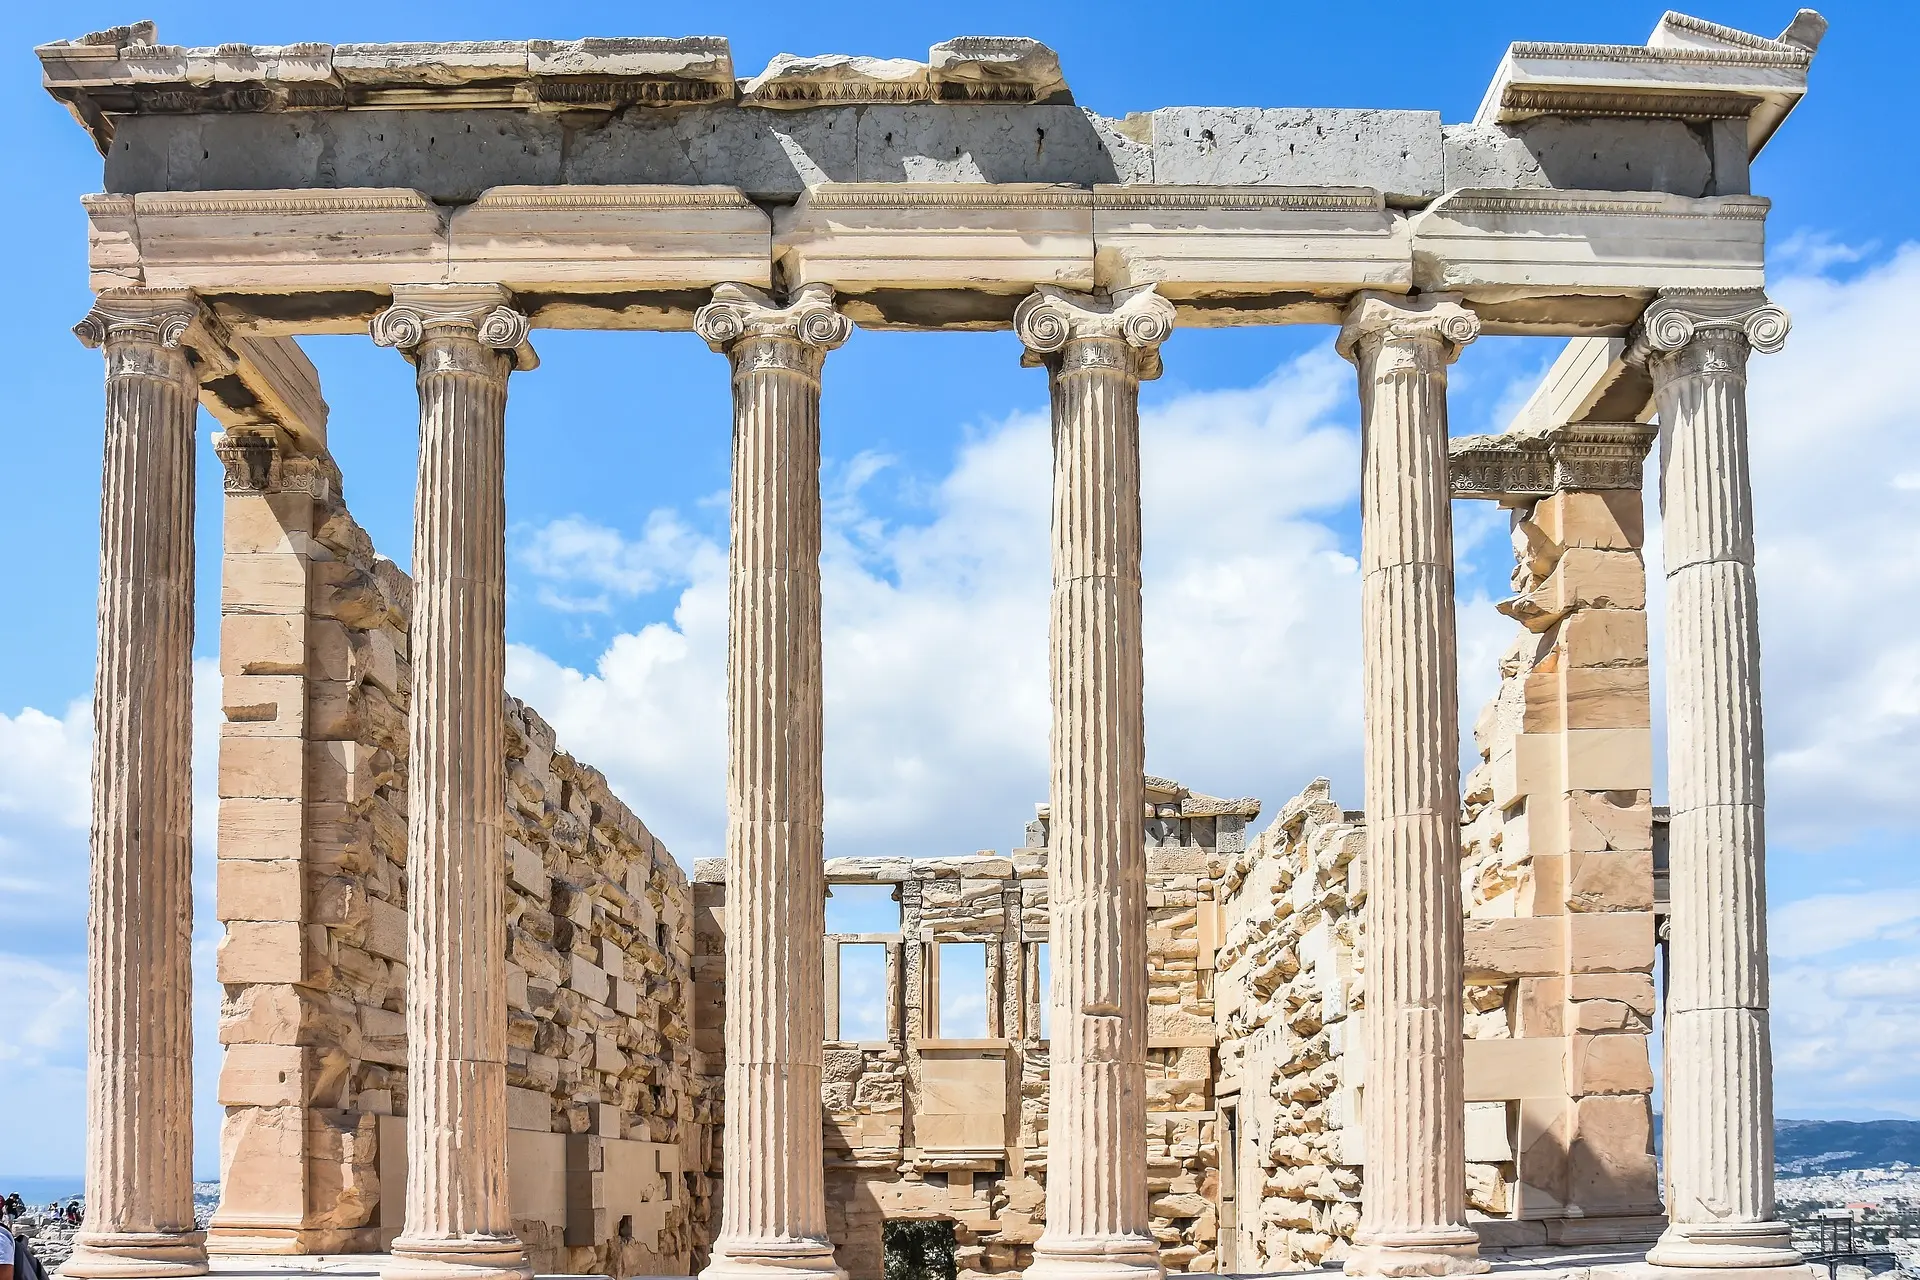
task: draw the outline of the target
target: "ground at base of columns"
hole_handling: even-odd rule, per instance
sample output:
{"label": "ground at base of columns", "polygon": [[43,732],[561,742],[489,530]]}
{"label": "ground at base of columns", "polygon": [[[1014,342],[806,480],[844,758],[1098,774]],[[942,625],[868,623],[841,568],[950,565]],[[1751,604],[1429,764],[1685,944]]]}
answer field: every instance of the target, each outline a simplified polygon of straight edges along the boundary
{"label": "ground at base of columns", "polygon": [[[1668,1275],[1669,1268],[1655,1268],[1645,1263],[1645,1244],[1616,1246],[1548,1246],[1505,1248],[1481,1247],[1480,1254],[1490,1274],[1503,1280],[1683,1280]],[[1338,1274],[1321,1267],[1297,1271],[1266,1273],[1226,1273],[1219,1280],[1254,1280],[1255,1276],[1327,1277]],[[1790,1276],[1769,1272],[1764,1278],[1751,1273],[1727,1274],[1717,1280],[1804,1280],[1798,1275]],[[1698,1276],[1688,1276],[1684,1280],[1703,1280]]]}
{"label": "ground at base of columns", "polygon": [[[209,1274],[227,1280],[293,1280],[297,1277],[325,1277],[329,1280],[374,1280],[391,1270],[396,1260],[392,1254],[358,1254],[288,1255],[216,1255],[210,1259]],[[532,1280],[612,1280],[604,1276],[568,1275],[535,1275]],[[414,1259],[401,1259],[402,1264]]]}
{"label": "ground at base of columns", "polygon": [[83,1226],[75,1239],[73,1253],[58,1269],[58,1275],[76,1280],[163,1280],[204,1275],[209,1271],[204,1232],[102,1233],[90,1232]]}

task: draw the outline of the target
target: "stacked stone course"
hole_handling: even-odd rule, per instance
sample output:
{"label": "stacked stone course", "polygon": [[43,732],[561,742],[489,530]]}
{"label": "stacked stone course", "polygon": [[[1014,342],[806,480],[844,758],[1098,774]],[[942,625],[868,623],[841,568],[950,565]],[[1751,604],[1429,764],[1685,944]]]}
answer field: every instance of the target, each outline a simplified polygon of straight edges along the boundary
{"label": "stacked stone course", "polygon": [[[838,993],[830,979],[822,1091],[828,1225],[838,1261],[854,1280],[876,1280],[884,1274],[883,1226],[888,1219],[941,1218],[953,1221],[962,1280],[1024,1271],[1045,1228],[1050,1068],[1049,1042],[1041,1038],[1037,947],[1049,938],[1047,859],[1051,813],[1043,806],[1022,847],[1003,857],[836,859],[824,864],[828,885],[892,885],[902,910],[898,932],[827,937],[829,976],[841,941],[886,947],[886,1039],[872,1043],[834,1038]],[[1218,932],[1214,890],[1223,857],[1238,855],[1257,802],[1203,797],[1164,779],[1145,778],[1147,1003],[1146,1126],[1148,1221],[1160,1261],[1171,1272],[1209,1272],[1217,1269],[1219,1147],[1213,1097],[1213,955]],[[717,1081],[725,993],[721,983],[729,890],[724,863],[714,859],[696,867],[695,1003],[701,1012],[696,1038]],[[939,1034],[934,947],[958,941],[986,945],[987,1039],[957,1039]]]}
{"label": "stacked stone course", "polygon": [[[351,1252],[381,1249],[398,1231],[406,1161],[400,1118],[406,1113],[406,891],[410,582],[350,516],[331,460],[285,453],[269,439],[238,436],[220,444],[227,465],[219,914],[227,927],[219,957],[222,1009],[223,1194],[211,1246],[226,1251]],[[509,1168],[514,1226],[538,1271],[634,1275],[696,1267],[709,1238],[708,1125],[714,1105],[692,1041],[692,894],[673,857],[593,770],[557,748],[555,731],[532,709],[509,697],[501,715],[505,742]]]}
{"label": "stacked stone course", "polygon": [[1283,806],[1273,823],[1223,869],[1220,892],[1225,923],[1217,962],[1221,1081],[1238,1084],[1235,1115],[1240,1159],[1230,1172],[1235,1190],[1235,1270],[1276,1270],[1341,1256],[1360,1219],[1359,1022],[1363,1014],[1356,964],[1364,896],[1364,827],[1332,801],[1328,781],[1319,778]]}
{"label": "stacked stone course", "polygon": [[[1652,1152],[1648,1037],[1655,1008],[1650,727],[1640,495],[1637,490],[1563,491],[1514,509],[1515,595],[1499,607],[1522,626],[1501,662],[1502,683],[1475,723],[1480,761],[1463,783],[1461,909],[1464,917],[1465,1189],[1470,1221],[1486,1247],[1644,1242],[1658,1234],[1661,1208]],[[1221,888],[1225,926],[1220,957],[1221,1088],[1234,1102],[1242,1155],[1235,1175],[1236,1270],[1280,1268],[1346,1257],[1355,1237],[1368,1150],[1356,1122],[1369,1074],[1361,1031],[1367,1012],[1356,978],[1369,962],[1364,907],[1368,896],[1364,814],[1340,810],[1323,778],[1284,805],[1274,823],[1226,868]]]}

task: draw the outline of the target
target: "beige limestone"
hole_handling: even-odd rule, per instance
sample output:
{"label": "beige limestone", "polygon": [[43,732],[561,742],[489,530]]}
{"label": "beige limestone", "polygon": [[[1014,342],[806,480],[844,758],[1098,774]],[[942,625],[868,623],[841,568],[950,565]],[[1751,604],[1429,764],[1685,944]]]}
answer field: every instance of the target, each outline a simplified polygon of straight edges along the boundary
{"label": "beige limestone", "polygon": [[822,853],[819,412],[823,358],[851,332],[824,285],[801,286],[784,305],[745,285],[722,285],[697,316],[696,331],[732,365],[734,413],[729,629],[728,869],[733,892],[725,955],[730,1016],[726,1024],[727,1117],[721,1230],[703,1275],[715,1280],[749,1276],[844,1275],[835,1262],[826,1229],[818,1103],[823,1032]]}
{"label": "beige limestone", "polygon": [[1349,1275],[1447,1275],[1482,1271],[1475,1234],[1466,1226],[1459,1171],[1464,1163],[1460,1002],[1461,972],[1458,740],[1450,482],[1447,458],[1446,368],[1480,327],[1474,314],[1444,294],[1412,300],[1365,293],[1350,308],[1338,348],[1359,370],[1362,431],[1362,588],[1366,739],[1365,764],[1369,868],[1368,930],[1372,952],[1365,977],[1369,1082],[1365,1097],[1369,1185]]}
{"label": "beige limestone", "polygon": [[1661,1267],[1800,1267],[1785,1224],[1774,1219],[1771,1069],[1765,934],[1763,753],[1752,512],[1746,434],[1746,365],[1750,351],[1776,352],[1787,337],[1788,317],[1757,292],[1670,294],[1648,309],[1641,333],[1656,387],[1663,438],[1663,506],[1669,621],[1667,638],[1672,941],[1667,1020],[1667,1173],[1672,1224],[1647,1259]]}
{"label": "beige limestone", "polygon": [[399,348],[415,366],[420,400],[420,457],[415,530],[407,857],[409,875],[407,1196],[405,1225],[381,1271],[386,1280],[424,1280],[429,1277],[531,1277],[525,1250],[512,1230],[506,1186],[505,939],[503,800],[504,742],[497,711],[504,696],[505,525],[503,480],[505,396],[510,371],[533,366],[525,319],[500,287],[423,286],[396,291],[394,304],[373,323],[376,343]]}
{"label": "beige limestone", "polygon": [[1145,859],[1140,824],[1144,746],[1140,595],[1139,382],[1160,373],[1158,348],[1172,330],[1173,307],[1148,287],[1102,298],[1043,287],[1020,305],[1015,324],[1030,363],[1047,368],[1053,409],[1053,581],[1050,645],[1052,695],[1049,908],[1053,952],[1050,1074],[1065,1086],[1050,1093],[1046,1231],[1036,1244],[1030,1277],[1157,1277],[1162,1268],[1148,1225],[1146,1171],[1141,1157],[1146,1121]]}
{"label": "beige limestone", "polygon": [[100,296],[75,333],[106,356],[106,387],[98,660],[94,707],[90,906],[88,918],[89,1036],[86,1216],[62,1274],[78,1277],[185,1276],[207,1271],[204,1237],[193,1219],[191,1129],[179,1120],[192,1112],[190,935],[192,922],[190,756],[194,558],[193,533],[196,376],[185,341],[203,313],[190,295],[120,289]]}

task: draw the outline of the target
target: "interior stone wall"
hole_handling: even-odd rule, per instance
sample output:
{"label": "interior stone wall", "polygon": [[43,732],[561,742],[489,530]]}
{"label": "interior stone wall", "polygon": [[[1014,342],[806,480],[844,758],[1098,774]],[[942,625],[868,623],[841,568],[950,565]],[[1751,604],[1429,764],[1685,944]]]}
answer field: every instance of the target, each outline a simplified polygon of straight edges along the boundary
{"label": "interior stone wall", "polygon": [[1364,826],[1333,801],[1328,780],[1318,779],[1283,806],[1271,825],[1224,866],[1219,889],[1223,927],[1217,966],[1215,1010],[1220,1038],[1221,1125],[1231,1136],[1222,1197],[1225,1267],[1238,1273],[1280,1269],[1338,1256],[1358,1223],[1363,1152],[1358,1105],[1363,1072],[1358,946],[1365,895]]}
{"label": "interior stone wall", "polygon": [[[883,1223],[894,1218],[947,1218],[955,1224],[961,1280],[1020,1271],[1032,1260],[1031,1246],[1044,1232],[1048,1080],[1047,1041],[1041,1037],[1038,947],[1048,940],[1045,807],[1007,857],[837,859],[824,866],[829,885],[890,885],[900,906],[899,932],[828,936],[828,1033],[822,1094],[829,1226],[839,1262],[855,1280],[877,1280],[884,1275]],[[1238,854],[1258,802],[1204,797],[1166,780],[1149,779],[1145,832],[1148,869],[1149,965],[1148,1171],[1153,1230],[1170,1271],[1209,1272],[1217,1268],[1219,1150],[1212,1091],[1214,1071],[1213,956],[1219,929],[1214,893],[1222,858]],[[721,1023],[704,1015],[724,1002],[725,864],[717,860],[696,867],[696,999],[704,1014],[697,1039],[717,1075],[724,1063]],[[986,944],[987,1037],[961,1040],[940,1034],[935,948],[946,941]],[[886,1038],[866,1042],[838,1039],[837,947],[848,943],[886,946]],[[719,1144],[715,1141],[709,1175],[718,1179]]]}
{"label": "interior stone wall", "polygon": [[[220,444],[229,474],[224,516],[218,914],[221,919],[223,1191],[210,1246],[232,1252],[361,1252],[381,1249],[400,1230],[404,1188],[407,706],[411,584],[350,515],[331,459],[284,454],[270,440],[235,437]],[[509,1197],[516,1226],[540,1271],[622,1275],[684,1273],[704,1260],[711,1202],[706,1175],[711,1101],[692,1038],[692,889],[669,852],[613,794],[602,775],[557,748],[554,730],[526,705],[507,699],[501,722],[507,745]]]}
{"label": "interior stone wall", "polygon": [[[1475,722],[1479,762],[1466,776],[1462,819],[1467,1193],[1470,1217],[1487,1247],[1641,1242],[1655,1238],[1663,1222],[1652,1144],[1650,1034],[1655,1008],[1650,716],[1641,497],[1637,491],[1561,492],[1513,512],[1514,596],[1498,607],[1521,625],[1500,663],[1501,685]],[[1358,1116],[1366,1078],[1359,974],[1365,963],[1365,815],[1339,808],[1323,778],[1284,805],[1272,825],[1226,868],[1220,891],[1224,924],[1217,991],[1223,1124],[1237,1135],[1222,1202],[1231,1267],[1246,1272],[1343,1258],[1364,1198],[1365,1147]]]}

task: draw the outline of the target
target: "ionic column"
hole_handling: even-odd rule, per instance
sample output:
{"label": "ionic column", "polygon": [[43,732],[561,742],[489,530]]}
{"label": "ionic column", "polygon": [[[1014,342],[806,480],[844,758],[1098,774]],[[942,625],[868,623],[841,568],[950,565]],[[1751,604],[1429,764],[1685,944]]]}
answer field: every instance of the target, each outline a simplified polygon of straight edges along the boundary
{"label": "ionic column", "polygon": [[184,339],[201,314],[191,295],[175,291],[115,290],[102,295],[74,332],[107,358],[90,842],[88,1123],[85,1220],[62,1274],[78,1277],[191,1276],[208,1271],[203,1233],[196,1228],[192,1191],[190,752],[194,578],[194,457],[197,381]]}
{"label": "ionic column", "polygon": [[503,474],[506,388],[510,371],[535,367],[526,321],[498,285],[396,286],[393,305],[372,322],[374,342],[398,348],[417,368],[420,438],[413,552],[412,678],[408,796],[408,1172],[404,1226],[381,1273],[388,1280],[442,1280],[446,1277],[531,1277],[528,1258],[511,1225],[507,1188],[504,784],[505,530]]}
{"label": "ionic column", "polygon": [[824,1001],[822,935],[824,931],[819,412],[824,355],[847,339],[851,324],[834,309],[829,286],[803,285],[784,307],[759,290],[728,283],[695,315],[696,332],[731,361],[734,417],[731,513],[728,696],[728,931],[723,1198],[721,1230],[703,1277],[845,1276],[836,1263],[826,1225],[820,1104]]}
{"label": "ionic column", "polygon": [[1668,294],[1648,308],[1636,344],[1653,374],[1662,440],[1662,498],[1667,599],[1667,667],[1671,914],[1666,1031],[1665,1131],[1669,1226],[1648,1261],[1670,1267],[1798,1267],[1787,1224],[1774,1220],[1771,1068],[1765,923],[1763,751],[1751,492],[1747,452],[1746,367],[1749,351],[1776,352],[1787,337],[1788,317],[1757,291]]}
{"label": "ionic column", "polygon": [[1052,1007],[1046,1227],[1028,1277],[1158,1277],[1162,1270],[1150,1225],[1146,1176],[1146,949],[1142,628],[1138,388],[1160,372],[1159,346],[1172,330],[1174,308],[1148,286],[1105,298],[1044,287],[1021,303],[1014,321],[1029,363],[1049,370],[1054,445],[1050,670],[1052,692],[1049,872]]}
{"label": "ionic column", "polygon": [[1365,913],[1367,959],[1363,977],[1367,1074],[1363,1107],[1366,1159],[1362,1217],[1346,1270],[1349,1275],[1454,1275],[1484,1271],[1465,1212],[1458,697],[1446,390],[1448,367],[1479,330],[1477,317],[1448,294],[1417,298],[1364,293],[1351,304],[1336,347],[1358,367],[1362,434],[1361,525],[1365,804],[1369,892]]}

